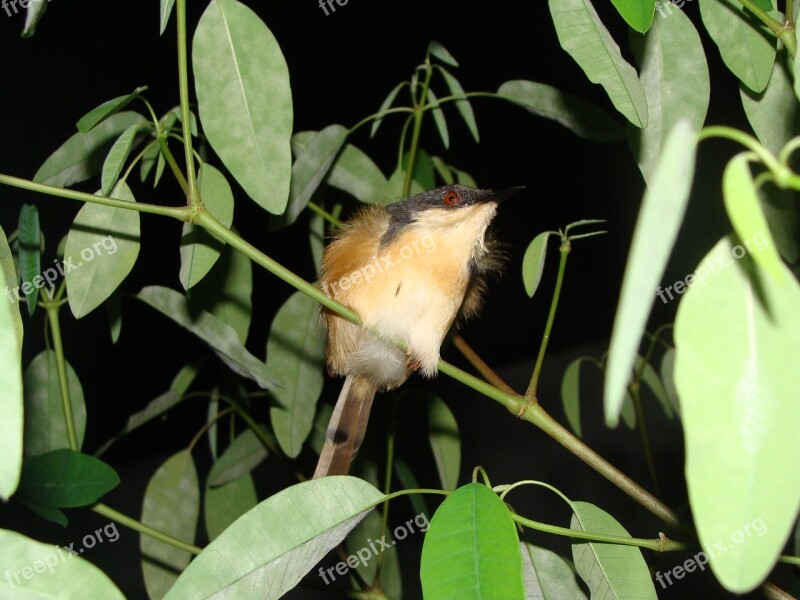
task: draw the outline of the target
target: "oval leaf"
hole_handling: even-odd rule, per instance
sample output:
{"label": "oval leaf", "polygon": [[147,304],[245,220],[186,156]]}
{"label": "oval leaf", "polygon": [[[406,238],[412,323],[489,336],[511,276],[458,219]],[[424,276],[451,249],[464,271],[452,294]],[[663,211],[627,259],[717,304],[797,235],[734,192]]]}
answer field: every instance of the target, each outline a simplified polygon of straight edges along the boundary
{"label": "oval leaf", "polygon": [[580,588],[571,564],[559,555],[547,549],[539,547],[529,543],[520,542],[523,564],[523,571],[526,600],[586,600],[586,596]]}
{"label": "oval leaf", "polygon": [[648,31],[653,21],[655,7],[657,0],[612,0],[613,4],[626,22],[636,31],[640,33],[644,33]]}
{"label": "oval leaf", "polygon": [[768,83],[775,59],[777,39],[764,27],[756,24],[757,22],[746,13],[740,3],[734,0],[698,0],[702,20],[710,36],[719,49],[723,61],[728,68],[745,86],[757,93],[763,91]]}
{"label": "oval leaf", "polygon": [[50,507],[65,508],[84,506],[97,502],[100,498],[119,484],[119,476],[110,466],[96,458],[70,449],[61,449],[25,459],[18,495],[23,499]]}
{"label": "oval leaf", "polygon": [[[0,391],[0,465],[0,498],[6,501],[15,491],[19,483],[23,452],[23,386],[21,370],[21,338],[19,340],[14,311],[19,312],[15,305],[2,300],[0,304]],[[0,270],[0,287],[5,285],[5,268]]]}
{"label": "oval leaf", "polygon": [[376,203],[382,200],[387,181],[382,172],[370,157],[361,150],[351,144],[346,144],[332,167],[327,180],[328,185],[348,193],[363,203]]}
{"label": "oval leaf", "polygon": [[353,477],[331,476],[294,485],[265,500],[234,522],[196,557],[167,594],[164,600],[177,600],[187,598],[210,598],[217,594],[241,600],[263,600],[276,599],[295,586],[328,552],[339,544],[349,532],[384,495],[366,482]]}
{"label": "oval leaf", "polygon": [[559,90],[546,84],[523,80],[512,80],[504,83],[498,88],[497,95],[522,107],[534,114],[557,122],[567,128],[580,137],[600,142],[618,141],[624,139],[624,132],[620,124],[605,111],[593,103],[575,95]]}
{"label": "oval leaf", "polygon": [[675,382],[680,398],[686,441],[686,474],[690,503],[700,541],[710,559],[710,566],[724,587],[736,593],[744,593],[756,587],[768,574],[789,537],[800,503],[800,435],[800,413],[797,409],[797,391],[800,387],[800,356],[797,352],[797,341],[800,337],[800,287],[787,268],[783,284],[778,284],[747,255],[736,261],[731,258],[734,244],[730,236],[718,242],[696,269],[710,276],[706,282],[688,289],[678,308],[674,332],[676,345]]}
{"label": "oval leaf", "polygon": [[257,505],[258,501],[254,483],[251,475],[247,473],[223,485],[215,488],[208,486],[205,491],[204,504],[204,516],[206,529],[209,540],[214,540],[232,523],[242,515]]}
{"label": "oval leaf", "polygon": [[643,298],[651,298],[663,273],[684,214],[693,178],[696,137],[688,121],[680,120],[670,133],[650,184],[646,191],[637,221],[627,262],[611,340],[604,390],[605,421],[611,426],[617,425],[631,371],[653,301],[642,301]]}
{"label": "oval leaf", "polygon": [[267,344],[267,361],[270,371],[284,386],[273,391],[275,401],[270,409],[272,424],[281,448],[291,457],[296,457],[302,448],[303,443],[310,433],[313,425],[316,404],[324,384],[323,371],[326,338],[319,327],[319,312],[317,303],[301,292],[295,292],[280,308],[273,321]]}
{"label": "oval leaf", "polygon": [[473,483],[461,487],[447,497],[435,513],[425,537],[421,558],[420,577],[425,598],[430,600],[476,598],[501,598],[511,600],[524,598],[521,557],[516,529],[505,504],[492,490],[481,484]]}
{"label": "oval leaf", "polygon": [[[639,548],[634,546],[592,542],[572,543],[573,558],[577,572],[589,587],[592,598],[635,598],[639,600],[658,600],[650,572]],[[631,537],[629,533],[610,515],[594,505],[584,502],[576,501],[570,503],[574,512],[569,526],[573,530],[624,537]]]}
{"label": "oval leaf", "polygon": [[100,172],[108,150],[113,143],[125,130],[134,125],[145,123],[146,119],[138,113],[125,111],[111,116],[87,133],[78,133],[72,136],[46,160],[34,176],[34,181],[59,187],[66,187],[89,179]]}
{"label": "oval leaf", "polygon": [[222,486],[247,474],[264,460],[269,453],[252,429],[247,429],[235,438],[212,467],[208,476],[208,484],[212,487]]}
{"label": "oval leaf", "polygon": [[[107,575],[97,567],[79,556],[75,556],[65,549],[49,544],[40,543],[13,531],[0,530],[0,564],[3,564],[10,577],[0,580],[0,597],[24,600],[45,599],[74,600],[125,600],[125,597]],[[40,576],[25,577],[35,570]]]}
{"label": "oval leaf", "polygon": [[[86,203],[78,213],[70,229],[66,244],[63,269],[65,274],[70,308],[76,319],[88,314],[105,301],[118,287],[133,268],[139,253],[140,219],[138,211]],[[126,183],[122,182],[112,192],[113,198],[136,202]]]}
{"label": "oval leaf", "polygon": [[95,108],[81,118],[76,125],[78,130],[82,133],[87,133],[99,124],[126,107],[130,102],[142,93],[147,90],[147,86],[137,87],[133,93],[115,98],[106,102]]}
{"label": "oval leaf", "polygon": [[256,13],[236,0],[212,0],[201,17],[194,36],[192,51],[193,71],[201,121],[208,140],[224,164],[250,197],[270,213],[282,215],[287,205],[291,175],[290,141],[293,119],[288,67],[276,39]]}
{"label": "oval leaf", "polygon": [[[143,501],[141,522],[146,525],[190,544],[194,542],[200,506],[200,494],[197,473],[191,454],[187,449],[175,454],[160,466],[147,485]],[[146,535],[141,535],[142,571],[146,589],[150,598],[162,598],[177,580],[177,573],[186,568],[191,558],[191,553]]]}
{"label": "oval leaf", "polygon": [[10,313],[6,317],[10,315],[15,333],[21,349],[24,335],[24,329],[19,307],[19,289],[15,287],[19,279],[15,263],[14,256],[8,243],[6,235],[1,226],[0,229],[0,270],[4,276],[2,286],[5,290],[5,297],[9,299]]}
{"label": "oval leaf", "polygon": [[657,19],[645,37],[635,34],[631,34],[631,44],[640,66],[640,81],[646,92],[649,118],[646,128],[640,129],[629,125],[627,129],[631,147],[646,181],[650,182],[657,161],[662,152],[666,137],[680,118],[686,118],[695,130],[699,130],[704,123],[709,103],[710,91],[709,72],[701,40],[690,19],[680,10],[675,10],[671,17]]}
{"label": "oval leaf", "polygon": [[[725,207],[734,229],[757,263],[778,282],[782,282],[785,272],[783,263],[762,210],[750,169],[747,153],[740,153],[729,162],[723,174],[722,184]],[[757,251],[751,251],[757,247]]]}
{"label": "oval leaf", "polygon": [[21,281],[20,290],[25,294],[29,315],[33,315],[37,304],[39,290],[44,284],[44,280],[41,274],[41,236],[38,212],[37,206],[24,204],[20,211],[19,224],[19,266]]}
{"label": "oval leaf", "polygon": [[239,340],[237,334],[231,327],[209,313],[202,311],[198,314],[191,309],[186,298],[178,292],[159,286],[150,286],[142,289],[136,297],[145,302],[206,342],[229,368],[240,375],[251,379],[264,389],[272,389],[276,385],[268,372],[265,364],[250,353]]}
{"label": "oval leaf", "polygon": [[101,195],[108,196],[116,183],[133,146],[134,140],[139,129],[138,125],[134,125],[124,131],[120,137],[115,141],[104,162],[101,175]]}
{"label": "oval leaf", "polygon": [[456,489],[460,472],[461,454],[460,436],[457,422],[452,413],[442,399],[434,396],[428,406],[429,434],[429,440],[432,450],[443,489],[451,491]]}
{"label": "oval leaf", "polygon": [[621,55],[619,47],[603,24],[589,0],[549,0],[550,11],[561,46],[579,65],[591,82],[602,85],[615,107],[636,127],[645,127],[648,121],[647,100],[634,68]]}
{"label": "oval leaf", "polygon": [[[43,454],[52,450],[70,447],[65,420],[56,362],[56,353],[52,350],[45,350],[33,359],[26,370],[24,376],[25,420],[25,455],[30,456]],[[79,379],[71,365],[65,361],[66,378],[79,450],[82,446],[86,424],[86,410],[83,392]]]}
{"label": "oval leaf", "polygon": [[447,149],[449,146],[450,139],[445,117],[441,107],[437,105],[437,98],[434,92],[429,89],[428,92],[428,96],[431,104],[435,106],[431,111],[436,127],[443,145]]}
{"label": "oval leaf", "polygon": [[[480,142],[477,124],[471,104],[468,99],[464,98],[463,100],[456,100],[456,107],[463,119],[476,143]],[[438,67],[443,76],[450,92],[454,96],[464,96],[465,92],[459,81],[443,67]]]}
{"label": "oval leaf", "polygon": [[542,232],[535,237],[526,250],[523,258],[522,267],[522,275],[526,293],[529,297],[533,297],[540,283],[543,271],[546,255],[546,244],[552,232]]}

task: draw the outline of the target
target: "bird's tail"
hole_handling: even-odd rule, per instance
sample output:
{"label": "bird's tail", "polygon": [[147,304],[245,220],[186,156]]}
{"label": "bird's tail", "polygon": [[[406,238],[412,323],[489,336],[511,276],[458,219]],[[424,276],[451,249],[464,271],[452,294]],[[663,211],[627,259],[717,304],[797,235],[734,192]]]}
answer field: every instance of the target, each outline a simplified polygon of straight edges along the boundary
{"label": "bird's tail", "polygon": [[352,461],[356,456],[364,437],[371,407],[376,390],[375,386],[368,380],[359,376],[350,375],[346,378],[327,429],[325,442],[313,477],[318,478],[330,475],[346,475]]}

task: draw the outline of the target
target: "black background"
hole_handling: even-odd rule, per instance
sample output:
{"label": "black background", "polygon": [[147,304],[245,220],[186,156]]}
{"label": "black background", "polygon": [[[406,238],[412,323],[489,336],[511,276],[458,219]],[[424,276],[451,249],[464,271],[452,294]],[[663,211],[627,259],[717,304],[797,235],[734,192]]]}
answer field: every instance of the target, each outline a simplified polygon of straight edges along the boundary
{"label": "black background", "polygon": [[[644,182],[625,142],[603,145],[582,140],[560,126],[499,100],[473,100],[481,137],[475,145],[455,110],[447,110],[452,149],[444,151],[429,119],[423,128],[422,147],[472,174],[481,187],[527,186],[525,191],[503,205],[494,225],[511,255],[506,274],[492,291],[482,316],[462,332],[469,343],[517,389],[524,390],[540,340],[556,275],[557,253],[553,243],[539,293],[531,300],[526,297],[519,272],[523,253],[535,234],[586,218],[607,218],[609,234],[574,243],[538,398],[562,422],[559,385],[570,359],[586,354],[598,357],[606,350],[628,248]],[[291,74],[295,131],[318,129],[335,122],[349,126],[375,111],[393,85],[408,78],[423,58],[428,41],[439,40],[462,64],[454,71],[467,91],[494,91],[504,80],[537,80],[582,95],[613,111],[603,91],[590,83],[560,47],[545,2],[416,1],[373,2],[350,0],[327,17],[315,0],[245,2],[263,18],[281,44]],[[34,38],[19,39],[25,16],[0,14],[0,172],[30,179],[44,159],[75,131],[74,122],[95,105],[146,83],[148,98],[160,115],[178,103],[174,15],[165,36],[158,36],[158,2],[52,0]],[[61,319],[67,356],[82,380],[90,415],[84,451],[91,452],[123,425],[126,417],[164,390],[182,364],[207,352],[192,336],[130,297],[125,298],[122,338],[112,346],[102,309],[77,322],[65,308]],[[442,377],[434,383],[412,379],[405,387],[443,396],[457,417],[463,438],[462,483],[467,481],[474,466],[483,465],[494,483],[539,478],[556,486],[572,498],[590,501],[613,513],[635,537],[656,537],[660,524],[644,510],[528,424],[518,421],[497,405]],[[136,432],[105,457],[121,474],[122,482],[106,502],[136,518],[147,479],[166,457],[185,446],[204,420],[206,407],[197,404],[178,408],[168,418]],[[732,149],[717,141],[701,148],[693,197],[674,257],[662,281],[667,284],[685,276],[728,227],[721,212],[718,186],[722,164]],[[583,423],[587,443],[646,487],[648,479],[637,431],[607,431],[601,420],[601,376],[586,368]],[[180,223],[143,215],[141,256],[122,289],[131,294],[152,283],[180,289],[178,280]],[[306,218],[287,230],[267,235],[267,216],[238,189],[235,224],[245,238],[310,281],[315,278],[304,231]],[[0,191],[0,225],[10,234],[23,201],[38,205],[49,258],[81,205],[4,187]],[[667,503],[686,512],[681,431],[650,405],[646,408]],[[14,503],[0,509],[0,523],[47,542],[69,544],[109,521],[88,511],[72,510],[67,530],[36,520]],[[425,401],[411,397],[401,403],[397,451],[419,470],[422,485],[436,486],[426,435]],[[103,568],[131,599],[144,597],[138,558],[138,535],[120,526],[120,541],[84,555]],[[255,269],[254,316],[247,347],[263,357],[271,316],[292,290],[263,270]],[[736,83],[720,68],[717,50],[704,38],[712,70],[712,103],[708,123],[743,124]],[[527,489],[510,498],[517,511],[534,519],[567,526],[570,512],[549,493]],[[386,173],[392,171],[401,121],[387,119],[373,141],[363,127],[351,141],[373,156]],[[708,572],[691,574],[658,595],[665,598],[726,597]],[[293,482],[291,470],[271,459],[256,471],[261,498]],[[406,598],[420,595],[416,567],[422,535],[402,543]],[[133,189],[140,201],[179,205],[181,191],[167,173],[157,191],[146,185]],[[41,312],[26,323],[25,363],[44,348]],[[376,405],[367,444],[380,445],[394,399]],[[594,3],[617,41],[627,41],[624,23],[603,0]],[[690,556],[671,554],[650,558],[655,570],[667,571]],[[651,325],[673,320],[676,304],[655,303]],[[535,533],[528,538],[570,556],[568,542]],[[207,3],[189,2],[190,33]],[[393,508],[393,518],[414,516],[406,501]],[[454,349],[445,347],[443,357],[469,369]],[[197,458],[202,473],[210,460],[202,443]],[[329,597],[297,588],[288,597]],[[697,4],[689,1],[683,10],[698,23]],[[339,382],[328,381],[325,397],[335,399]],[[212,385],[218,372],[213,366],[199,383]],[[310,473],[314,456],[303,453],[300,465]],[[320,564],[331,567],[338,560],[331,556]],[[94,181],[80,189],[94,191]]]}

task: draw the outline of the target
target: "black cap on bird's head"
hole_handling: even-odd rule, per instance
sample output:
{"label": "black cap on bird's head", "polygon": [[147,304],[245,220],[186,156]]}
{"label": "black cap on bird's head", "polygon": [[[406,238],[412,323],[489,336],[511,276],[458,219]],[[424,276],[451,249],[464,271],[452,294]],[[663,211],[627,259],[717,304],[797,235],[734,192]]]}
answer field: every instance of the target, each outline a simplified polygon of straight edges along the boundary
{"label": "black cap on bird's head", "polygon": [[405,227],[414,223],[422,213],[435,209],[439,210],[452,211],[492,202],[499,203],[525,187],[523,186],[511,187],[494,191],[474,188],[458,184],[443,186],[424,192],[387,206],[390,216],[389,228],[381,240],[381,245],[385,245]]}

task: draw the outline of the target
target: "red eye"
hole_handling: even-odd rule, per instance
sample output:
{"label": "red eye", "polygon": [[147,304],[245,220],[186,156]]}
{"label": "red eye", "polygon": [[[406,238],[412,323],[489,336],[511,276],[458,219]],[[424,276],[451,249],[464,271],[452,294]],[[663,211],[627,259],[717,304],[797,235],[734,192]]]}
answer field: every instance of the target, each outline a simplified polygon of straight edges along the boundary
{"label": "red eye", "polygon": [[457,192],[453,191],[448,191],[443,198],[443,203],[448,206],[455,206],[461,202],[461,197]]}

